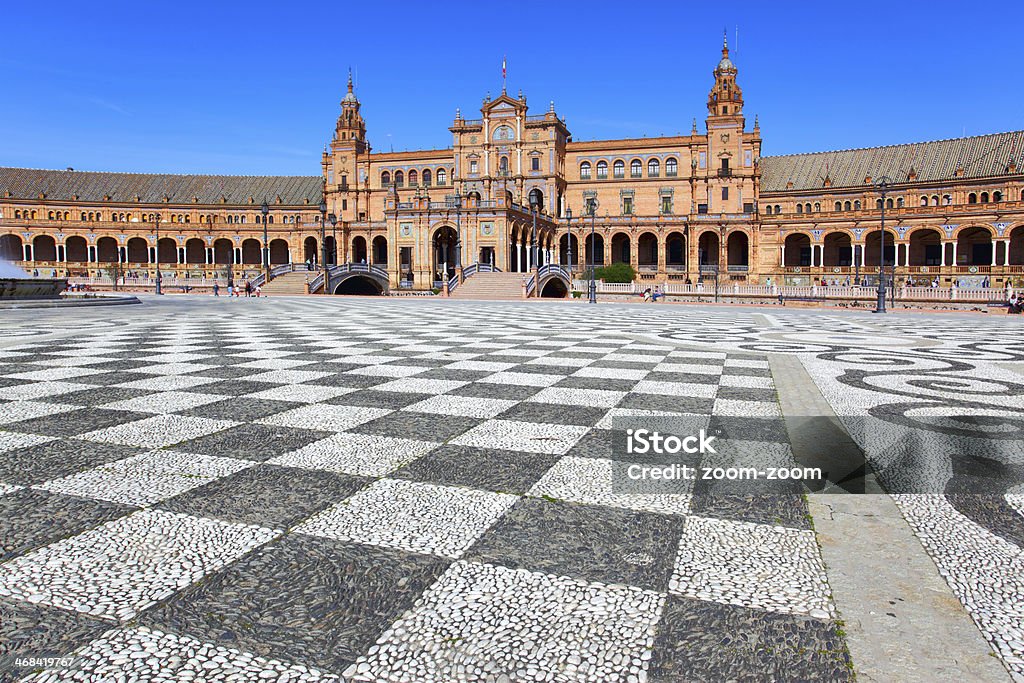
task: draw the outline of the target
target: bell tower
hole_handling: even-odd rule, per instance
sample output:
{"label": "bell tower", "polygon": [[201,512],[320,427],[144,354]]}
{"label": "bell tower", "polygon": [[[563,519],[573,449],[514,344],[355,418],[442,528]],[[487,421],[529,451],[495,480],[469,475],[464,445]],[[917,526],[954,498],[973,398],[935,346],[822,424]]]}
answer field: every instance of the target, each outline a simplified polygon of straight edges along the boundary
{"label": "bell tower", "polygon": [[[366,126],[360,111],[360,102],[354,93],[352,75],[349,69],[347,91],[340,103],[341,110],[329,148],[323,152],[322,162],[327,201],[330,212],[335,214],[340,221],[351,222],[365,218],[368,195],[368,188],[364,187],[370,147],[366,140]],[[361,192],[366,196],[360,197]]]}
{"label": "bell tower", "polygon": [[709,95],[708,104],[709,117],[713,118],[722,116],[741,117],[743,104],[742,92],[736,82],[737,69],[729,57],[729,50],[726,36],[723,40],[722,57],[718,65],[713,72],[715,83]]}

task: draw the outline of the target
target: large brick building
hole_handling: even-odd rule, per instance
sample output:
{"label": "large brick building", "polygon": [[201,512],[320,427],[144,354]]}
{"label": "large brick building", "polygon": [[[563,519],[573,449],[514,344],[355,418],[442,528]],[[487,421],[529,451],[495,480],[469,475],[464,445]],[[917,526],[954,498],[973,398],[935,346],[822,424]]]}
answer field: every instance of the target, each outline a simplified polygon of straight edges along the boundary
{"label": "large brick building", "polygon": [[[259,273],[264,251],[272,264],[315,262],[375,264],[393,288],[429,289],[461,264],[488,263],[503,271],[529,271],[534,262],[571,264],[579,272],[589,263],[630,262],[645,281],[694,281],[712,275],[737,281],[800,284],[839,281],[870,275],[882,255],[895,263],[896,278],[1000,286],[1024,273],[1024,131],[874,148],[762,158],[759,122],[748,128],[736,69],[724,45],[708,98],[705,126],[685,136],[576,142],[552,103],[544,113],[531,114],[522,94],[484,98],[478,118],[465,118],[458,109],[451,124],[452,148],[383,154],[372,150],[351,78],[319,176],[291,177],[158,175],[0,168],[0,255],[31,270],[95,276],[115,261],[138,273],[153,273],[156,258],[163,272],[198,278],[234,268],[235,275]],[[884,247],[879,229],[883,206],[878,181],[888,179]],[[584,215],[596,198],[596,216]]]}

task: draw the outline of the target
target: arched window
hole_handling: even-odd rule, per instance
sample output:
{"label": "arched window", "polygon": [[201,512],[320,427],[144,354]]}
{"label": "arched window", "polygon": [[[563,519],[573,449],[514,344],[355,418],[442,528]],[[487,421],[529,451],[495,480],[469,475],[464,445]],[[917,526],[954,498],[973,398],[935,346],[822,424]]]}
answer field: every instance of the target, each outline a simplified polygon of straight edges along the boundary
{"label": "arched window", "polygon": [[847,200],[844,204],[844,210],[849,212],[852,208],[851,202]]}
{"label": "arched window", "polygon": [[648,177],[658,177],[660,174],[660,162],[656,159],[651,159],[648,163]]}
{"label": "arched window", "polygon": [[630,174],[632,178],[638,178],[642,177],[642,162],[638,159],[633,159],[630,164]]}
{"label": "arched window", "polygon": [[767,215],[771,215],[772,211],[772,206],[770,205],[766,205],[764,209],[765,214]]}
{"label": "arched window", "polygon": [[894,208],[894,203],[892,198],[888,198],[886,201],[886,209],[890,209]]}
{"label": "arched window", "polygon": [[442,168],[437,170],[436,176],[437,180],[437,184],[442,186],[447,184],[447,175],[446,170]]}
{"label": "arched window", "polygon": [[838,212],[842,210],[842,204],[839,200],[834,203],[834,211]]}
{"label": "arched window", "polygon": [[14,215],[15,219],[21,219],[21,211],[19,210],[15,210],[15,214]]}
{"label": "arched window", "polygon": [[596,164],[596,171],[597,179],[607,179],[608,173],[608,165],[606,161],[602,160]]}
{"label": "arched window", "polygon": [[1000,202],[1003,200],[1003,196],[1001,191],[996,191],[993,193],[992,200],[994,202]]}
{"label": "arched window", "polygon": [[939,204],[939,199],[938,195],[933,195],[931,198],[931,206],[938,206]]}
{"label": "arched window", "polygon": [[273,224],[274,222],[274,217],[273,215],[269,215],[267,218],[268,225],[269,224]]}
{"label": "arched window", "polygon": [[816,212],[820,212],[821,210],[821,204],[816,202],[814,205],[814,211]]}
{"label": "arched window", "polygon": [[501,156],[499,159],[499,175],[503,176],[508,175],[509,171],[509,161],[507,156]]}
{"label": "arched window", "polygon": [[673,177],[677,175],[677,160],[674,158],[670,158],[666,160],[665,165],[666,176]]}
{"label": "arched window", "polygon": [[882,209],[883,205],[883,201],[880,198],[876,200],[876,209]]}
{"label": "arched window", "polygon": [[381,186],[386,187],[390,185],[391,181],[391,174],[387,171],[381,172]]}
{"label": "arched window", "polygon": [[989,194],[986,192],[982,192],[980,198],[981,203],[988,203],[989,201]]}
{"label": "arched window", "polygon": [[811,205],[810,203],[806,203],[804,209],[805,207],[805,213],[811,213]]}
{"label": "arched window", "polygon": [[432,178],[430,169],[424,169],[422,173],[422,182],[425,187],[430,187],[431,185]]}
{"label": "arched window", "polygon": [[49,211],[48,214],[48,220],[54,220],[54,213],[53,211]]}
{"label": "arched window", "polygon": [[855,200],[854,203],[854,210],[857,211],[861,210],[861,201],[859,200]]}
{"label": "arched window", "polygon": [[31,219],[36,219],[37,215],[37,213],[34,209],[31,213]]}
{"label": "arched window", "polygon": [[928,197],[926,196],[921,196],[920,199],[920,206],[925,207],[929,206],[928,205]]}
{"label": "arched window", "polygon": [[416,170],[410,170],[408,173],[408,183],[410,187],[415,187],[418,183],[418,174]]}
{"label": "arched window", "polygon": [[976,204],[977,202],[977,195],[974,193],[970,193],[968,196],[968,204]]}
{"label": "arched window", "polygon": [[591,178],[591,165],[588,161],[583,161],[580,166],[580,179],[587,180]]}
{"label": "arched window", "polygon": [[86,221],[87,219],[87,214],[84,212],[82,212],[80,218],[81,221]]}
{"label": "arched window", "polygon": [[394,175],[394,182],[397,187],[404,187],[404,175],[402,171],[396,171]]}
{"label": "arched window", "polygon": [[781,212],[781,206],[779,205],[775,205],[774,210],[774,214],[780,214]]}
{"label": "arched window", "polygon": [[625,177],[625,163],[621,160],[616,160],[613,164],[613,174],[614,178],[621,179]]}
{"label": "arched window", "polygon": [[803,205],[797,202],[796,207],[796,213],[798,214],[802,214],[803,212]]}
{"label": "arched window", "polygon": [[900,196],[897,200],[897,208],[904,208],[904,198]]}
{"label": "arched window", "polygon": [[244,215],[243,214],[240,218],[240,222],[241,224],[245,224],[246,222],[246,216]]}

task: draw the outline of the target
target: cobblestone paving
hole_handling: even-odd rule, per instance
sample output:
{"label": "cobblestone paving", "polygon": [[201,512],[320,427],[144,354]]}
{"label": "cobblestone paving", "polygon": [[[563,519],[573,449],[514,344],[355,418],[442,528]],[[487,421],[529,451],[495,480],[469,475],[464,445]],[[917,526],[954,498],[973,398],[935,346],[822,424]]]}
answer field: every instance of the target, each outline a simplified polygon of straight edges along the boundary
{"label": "cobblestone paving", "polygon": [[[753,492],[703,483],[643,495],[616,490],[610,478],[625,456],[612,435],[616,420],[695,417],[736,451],[781,464],[793,464],[765,353],[800,353],[834,405],[856,404],[862,394],[837,386],[847,369],[898,361],[953,369],[963,385],[927,385],[929,394],[992,393],[1003,410],[1021,407],[1009,376],[971,379],[968,359],[1019,360],[1024,350],[1006,327],[982,332],[893,317],[890,348],[851,349],[850,336],[878,337],[877,328],[838,316],[772,316],[766,325],[751,313],[652,306],[595,306],[285,299],[203,303],[195,309],[149,304],[126,327],[90,322],[73,337],[6,343],[0,357],[0,677],[31,680],[253,680],[514,681],[852,680],[853,673],[804,500],[790,488]],[[1012,491],[1002,506],[902,501],[909,520],[1009,669],[1019,671],[1020,537],[1014,535],[1024,503]],[[883,403],[914,383],[889,369],[864,407]],[[17,667],[18,658],[73,656],[71,665]],[[907,348],[905,341],[925,333],[946,353]],[[981,538],[992,553],[976,559],[963,539]],[[39,336],[41,324],[34,319],[5,333]],[[978,576],[994,562],[1001,581],[994,585]]]}

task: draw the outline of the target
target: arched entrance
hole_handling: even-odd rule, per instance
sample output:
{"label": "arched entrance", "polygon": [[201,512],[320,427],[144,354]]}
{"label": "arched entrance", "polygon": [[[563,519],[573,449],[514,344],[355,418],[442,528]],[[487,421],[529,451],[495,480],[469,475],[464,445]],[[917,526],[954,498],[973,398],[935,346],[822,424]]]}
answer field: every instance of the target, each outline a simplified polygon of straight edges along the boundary
{"label": "arched entrance", "polygon": [[[96,246],[97,254],[97,261],[103,263],[118,262],[118,246],[116,240],[111,237],[102,237],[97,240]],[[145,246],[143,241],[143,251]]]}
{"label": "arched entrance", "polygon": [[321,261],[318,253],[316,237],[309,236],[305,238],[303,245],[303,261],[317,264]]}
{"label": "arched entrance", "polygon": [[637,247],[637,259],[639,267],[646,270],[656,270],[658,263],[658,245],[656,236],[652,233],[646,232],[639,236]]}
{"label": "arched entrance", "polygon": [[177,246],[174,240],[170,238],[161,238],[158,243],[158,262],[161,264],[175,264],[178,262],[177,253]]}
{"label": "arched entrance", "polygon": [[269,247],[270,256],[269,260],[271,265],[278,265],[290,263],[288,245],[286,241],[282,239],[275,239],[270,242]]}
{"label": "arched entrance", "polygon": [[242,263],[248,265],[260,265],[262,261],[261,254],[261,246],[258,240],[249,238],[243,241],[241,249],[242,253]]}
{"label": "arched entrance", "polygon": [[942,251],[941,236],[938,230],[928,228],[914,231],[909,238],[908,266],[939,266],[942,261]]}
{"label": "arched entrance", "polygon": [[844,232],[835,232],[825,235],[823,246],[823,265],[827,267],[846,267],[851,265],[853,260],[852,251],[852,242],[850,236]]}
{"label": "arched entrance", "polygon": [[1024,225],[1015,228],[1010,232],[1009,251],[1009,263],[1012,265],[1024,265]]}
{"label": "arched entrance", "polygon": [[[574,267],[580,258],[579,241],[574,233],[573,235],[561,235],[559,242],[559,263],[564,266],[570,266]],[[572,259],[569,258],[571,252]]]}
{"label": "arched entrance", "polygon": [[455,253],[457,238],[455,230],[449,226],[442,226],[435,231],[432,238],[432,276],[435,281],[452,278],[455,273]]}
{"label": "arched entrance", "polygon": [[528,193],[528,201],[531,208],[536,204],[537,212],[543,212],[544,208],[544,194],[540,189],[534,188]]}
{"label": "arched entrance", "polygon": [[351,261],[354,263],[367,263],[367,248],[366,239],[360,235],[353,238],[352,243]]}
{"label": "arched entrance", "polygon": [[884,253],[884,260],[883,265],[890,266],[894,264],[895,255],[894,240],[894,235],[887,230],[884,237],[884,248],[881,243],[882,236],[880,230],[874,230],[866,235],[864,243],[865,254],[864,259],[866,267],[879,267],[880,251]]}
{"label": "arched entrance", "polygon": [[127,259],[129,263],[144,264],[149,262],[148,245],[145,239],[139,237],[135,237],[128,240],[127,245]]}
{"label": "arched entrance", "polygon": [[186,243],[185,249],[186,263],[191,264],[205,264],[206,260],[205,248],[205,243],[200,239],[189,239]]}
{"label": "arched entrance", "polygon": [[800,233],[795,233],[787,236],[784,242],[785,254],[785,260],[783,265],[786,267],[809,267],[811,264],[811,243],[810,239],[807,235]]}
{"label": "arched entrance", "polygon": [[727,241],[727,265],[732,267],[743,268],[747,267],[749,263],[748,237],[743,231],[735,231],[728,236]]}
{"label": "arched entrance", "polygon": [[698,243],[698,261],[699,265],[718,265],[720,262],[720,244],[718,234],[712,231],[706,231],[699,236]]}
{"label": "arched entrance", "polygon": [[78,263],[84,263],[88,262],[88,247],[86,239],[80,236],[70,236],[65,243],[65,251],[66,249],[65,259],[67,262]]}
{"label": "arched entrance", "polygon": [[686,260],[685,238],[680,232],[671,232],[666,239],[666,266],[670,269],[680,270],[685,268]]}
{"label": "arched entrance", "polygon": [[232,254],[233,246],[230,240],[221,238],[214,242],[214,262],[219,265],[230,265],[233,261]]}
{"label": "arched entrance", "polygon": [[387,240],[384,236],[378,235],[372,239],[371,247],[372,255],[372,264],[386,267],[388,263],[388,253]]}
{"label": "arched entrance", "polygon": [[542,287],[540,296],[543,298],[564,298],[568,297],[568,289],[563,281],[559,278],[550,278]]}
{"label": "arched entrance", "polygon": [[604,240],[602,235],[588,233],[585,238],[585,252],[584,257],[587,265],[604,266]]}
{"label": "arched entrance", "polygon": [[19,261],[24,260],[24,249],[22,239],[18,235],[10,234],[0,235],[0,259],[11,261]]}
{"label": "arched entrance", "polygon": [[631,263],[631,245],[629,236],[624,233],[617,233],[612,236],[611,245],[611,263]]}
{"label": "arched entrance", "polygon": [[992,261],[992,252],[993,244],[991,231],[982,227],[970,227],[959,232],[957,239],[957,265],[990,265]]}
{"label": "arched entrance", "polygon": [[337,265],[337,245],[335,237],[329,235],[326,236],[324,241],[326,246],[327,254],[327,261],[329,265]]}
{"label": "arched entrance", "polygon": [[383,287],[376,281],[369,277],[356,275],[345,279],[337,285],[333,293],[337,295],[353,295],[370,296],[381,295],[383,292]]}
{"label": "arched entrance", "polygon": [[34,238],[33,243],[33,257],[35,261],[57,261],[56,246],[54,238],[48,235],[39,235]]}

